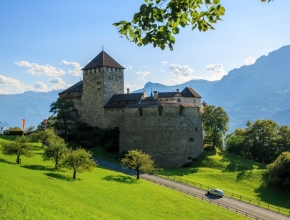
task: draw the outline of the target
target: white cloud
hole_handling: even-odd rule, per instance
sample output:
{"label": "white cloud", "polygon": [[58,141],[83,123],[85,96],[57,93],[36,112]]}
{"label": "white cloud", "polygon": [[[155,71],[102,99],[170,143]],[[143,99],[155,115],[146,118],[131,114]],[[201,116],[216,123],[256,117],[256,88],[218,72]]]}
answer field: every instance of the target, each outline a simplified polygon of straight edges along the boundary
{"label": "white cloud", "polygon": [[9,85],[7,84],[14,85],[20,84],[20,81],[9,77],[6,77],[2,75],[0,75],[0,84],[4,84]]}
{"label": "white cloud", "polygon": [[256,61],[256,59],[252,57],[249,57],[244,60],[245,65],[251,65],[255,63]]}
{"label": "white cloud", "polygon": [[74,76],[81,76],[82,72],[81,69],[84,67],[82,66],[78,63],[77,62],[73,62],[62,60],[61,63],[65,65],[70,65],[74,67],[74,69],[70,69],[69,68],[68,73]]}
{"label": "white cloud", "polygon": [[15,62],[16,65],[23,67],[30,68],[25,72],[34,75],[42,76],[40,75],[51,76],[57,76],[64,75],[65,73],[65,71],[59,68],[56,68],[52,66],[47,64],[45,65],[40,65],[36,63],[30,63],[27,61],[18,61],[20,62]]}
{"label": "white cloud", "polygon": [[132,70],[133,68],[131,65],[127,67],[126,70]]}
{"label": "white cloud", "polygon": [[1,84],[0,94],[12,94],[23,93],[25,91],[29,90],[31,87],[20,82],[19,80],[4,76],[5,75],[0,75],[0,86]]}
{"label": "white cloud", "polygon": [[131,93],[132,91],[140,89],[142,87],[139,87],[135,84],[131,84],[131,82],[127,81],[124,87],[125,92],[124,90],[124,92],[127,93],[127,88],[131,89],[130,90]]}
{"label": "white cloud", "polygon": [[71,84],[68,84],[65,82],[59,77],[55,77],[50,79],[49,80],[50,86],[50,90],[58,90],[65,89],[71,86]]}
{"label": "white cloud", "polygon": [[168,62],[167,61],[163,61],[162,64],[168,64]]}
{"label": "white cloud", "polygon": [[48,91],[48,87],[47,86],[44,82],[38,81],[33,85],[33,91],[43,92],[47,92]]}
{"label": "white cloud", "polygon": [[174,78],[170,80],[171,83],[175,83],[179,84],[193,79],[194,78],[192,74],[194,71],[195,70],[186,65],[182,66],[175,64],[171,64],[170,63],[169,68],[172,72],[174,76]]}
{"label": "white cloud", "polygon": [[139,80],[146,81],[145,77],[146,78],[149,74],[150,76],[150,72],[146,71],[137,71],[139,72],[134,73],[140,76],[136,78]]}
{"label": "white cloud", "polygon": [[161,69],[159,69],[160,72],[165,73],[165,70]]}
{"label": "white cloud", "polygon": [[210,81],[219,80],[225,75],[226,75],[226,73],[224,69],[223,70],[223,65],[221,64],[211,64],[206,66],[206,70],[208,71],[208,74],[204,75],[203,78]]}

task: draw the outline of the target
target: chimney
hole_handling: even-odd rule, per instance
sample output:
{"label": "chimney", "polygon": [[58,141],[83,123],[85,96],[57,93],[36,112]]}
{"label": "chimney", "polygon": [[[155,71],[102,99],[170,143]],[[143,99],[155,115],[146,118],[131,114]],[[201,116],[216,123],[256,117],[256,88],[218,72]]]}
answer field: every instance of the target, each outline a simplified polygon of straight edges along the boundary
{"label": "chimney", "polygon": [[179,94],[179,89],[177,89],[176,90]]}
{"label": "chimney", "polygon": [[128,87],[127,89],[127,94],[131,93],[130,92],[130,89]]}
{"label": "chimney", "polygon": [[154,95],[153,94],[154,100],[157,100],[158,96],[158,92],[157,91],[153,91]]}

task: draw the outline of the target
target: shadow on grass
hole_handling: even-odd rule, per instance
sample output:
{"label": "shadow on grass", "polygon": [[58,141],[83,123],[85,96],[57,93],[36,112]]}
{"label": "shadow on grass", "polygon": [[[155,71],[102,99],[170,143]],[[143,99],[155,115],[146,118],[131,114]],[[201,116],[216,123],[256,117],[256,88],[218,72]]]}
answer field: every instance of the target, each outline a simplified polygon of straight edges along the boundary
{"label": "shadow on grass", "polygon": [[134,177],[119,175],[110,175],[103,178],[103,179],[107,181],[112,181],[128,184],[133,184],[137,183],[137,179]]}
{"label": "shadow on grass", "polygon": [[244,179],[249,179],[253,174],[252,170],[244,170],[239,172],[238,173],[236,179],[237,183],[238,182]]}
{"label": "shadow on grass", "polygon": [[21,167],[32,170],[42,170],[55,171],[55,168],[45,166],[41,165],[25,165],[21,166]]}
{"label": "shadow on grass", "polygon": [[62,180],[71,181],[75,181],[76,179],[71,178],[73,177],[68,177],[68,176],[57,173],[56,173],[50,172],[52,173],[45,173],[45,175],[49,177],[51,179],[53,178]]}
{"label": "shadow on grass", "polygon": [[15,164],[17,163],[13,163],[4,159],[0,158],[0,162],[10,164]]}
{"label": "shadow on grass", "polygon": [[264,174],[263,179],[263,184],[261,184],[259,188],[255,189],[255,191],[258,195],[258,196],[263,202],[271,204],[275,206],[279,206],[289,210],[290,213],[290,202],[289,198],[290,192],[290,188],[285,188],[266,183],[267,174]]}

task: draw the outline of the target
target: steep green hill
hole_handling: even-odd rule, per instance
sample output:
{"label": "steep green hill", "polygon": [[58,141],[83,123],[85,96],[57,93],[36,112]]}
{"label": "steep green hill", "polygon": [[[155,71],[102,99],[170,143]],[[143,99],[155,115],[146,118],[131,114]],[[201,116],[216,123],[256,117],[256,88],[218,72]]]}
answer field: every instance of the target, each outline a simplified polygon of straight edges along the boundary
{"label": "steep green hill", "polygon": [[15,157],[7,156],[0,153],[0,219],[90,219],[189,219],[247,219],[242,216],[170,189],[142,180],[137,181],[134,177],[96,167],[92,173],[77,174],[78,180],[72,181],[72,171],[63,170],[56,172],[53,168],[53,162],[43,162],[42,157],[43,150],[39,147],[34,150],[35,156],[31,158],[23,157],[20,165],[15,164]]}

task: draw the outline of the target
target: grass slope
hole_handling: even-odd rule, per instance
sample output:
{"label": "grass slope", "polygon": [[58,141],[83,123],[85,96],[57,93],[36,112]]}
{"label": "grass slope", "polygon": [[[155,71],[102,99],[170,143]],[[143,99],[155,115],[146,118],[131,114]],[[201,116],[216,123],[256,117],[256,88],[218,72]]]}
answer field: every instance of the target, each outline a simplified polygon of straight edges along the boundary
{"label": "grass slope", "polygon": [[[247,218],[170,189],[142,180],[137,181],[135,178],[119,173],[99,168],[94,169],[91,173],[77,173],[77,180],[72,180],[72,171],[63,170],[56,172],[53,168],[53,162],[43,162],[42,157],[43,150],[37,146],[34,151],[35,155],[31,158],[22,157],[22,164],[19,165],[15,164],[15,157],[0,154],[0,219],[91,219],[182,219],[245,219]],[[0,145],[4,140],[0,139]]]}
{"label": "grass slope", "polygon": [[239,157],[236,155],[217,150],[216,152],[212,152],[206,151],[194,162],[192,167],[173,169],[165,169],[159,172],[160,174],[170,176],[177,176],[187,180],[214,187],[220,188],[226,191],[262,201],[273,205],[285,208],[290,209],[290,202],[289,197],[290,193],[290,189],[284,189],[272,186],[268,186],[263,183],[263,177],[266,172],[265,164],[260,164],[256,162]]}

